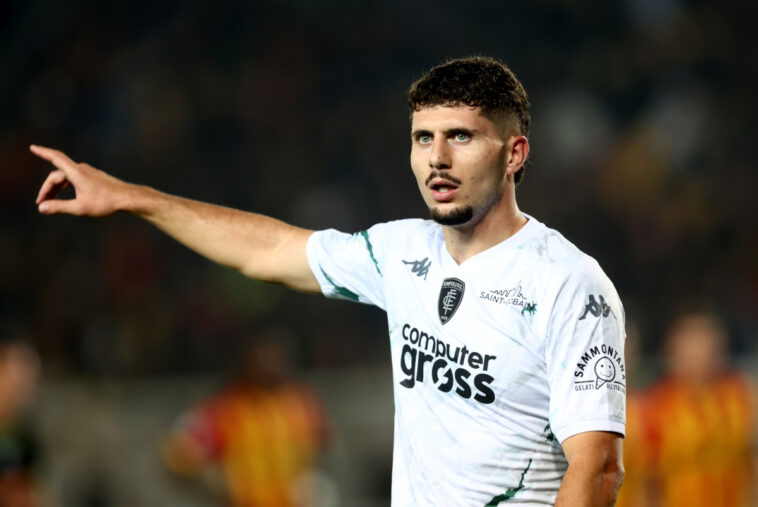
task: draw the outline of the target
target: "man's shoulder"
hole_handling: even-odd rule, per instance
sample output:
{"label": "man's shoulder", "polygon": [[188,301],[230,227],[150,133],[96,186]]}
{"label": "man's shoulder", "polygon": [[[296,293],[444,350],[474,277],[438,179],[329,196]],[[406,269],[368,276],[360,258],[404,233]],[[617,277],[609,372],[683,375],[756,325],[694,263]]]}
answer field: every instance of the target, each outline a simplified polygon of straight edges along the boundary
{"label": "man's shoulder", "polygon": [[414,218],[377,223],[366,229],[353,234],[361,244],[365,244],[371,256],[372,260],[382,266],[395,257],[406,255],[410,252],[432,250],[437,242],[442,241],[442,236],[439,226],[432,221]]}
{"label": "man's shoulder", "polygon": [[536,222],[534,231],[520,247],[540,262],[546,265],[553,265],[557,268],[563,268],[574,265],[582,265],[596,262],[591,256],[584,252],[562,234],[558,231],[540,222]]}
{"label": "man's shoulder", "polygon": [[404,237],[410,237],[419,240],[429,240],[437,237],[441,237],[440,230],[440,226],[433,221],[416,218],[408,218],[378,223],[370,227],[366,232],[372,236],[381,236],[387,241],[391,241],[394,245]]}
{"label": "man's shoulder", "polygon": [[526,252],[533,260],[536,269],[555,282],[571,278],[575,279],[605,277],[605,274],[597,261],[591,256],[579,248],[558,231],[537,221],[534,233],[529,236],[520,248]]}
{"label": "man's shoulder", "polygon": [[431,232],[440,227],[434,221],[426,219],[416,218],[406,218],[404,219],[400,219],[383,222],[375,224],[373,227],[382,226],[394,231],[409,230],[419,231],[423,230]]}

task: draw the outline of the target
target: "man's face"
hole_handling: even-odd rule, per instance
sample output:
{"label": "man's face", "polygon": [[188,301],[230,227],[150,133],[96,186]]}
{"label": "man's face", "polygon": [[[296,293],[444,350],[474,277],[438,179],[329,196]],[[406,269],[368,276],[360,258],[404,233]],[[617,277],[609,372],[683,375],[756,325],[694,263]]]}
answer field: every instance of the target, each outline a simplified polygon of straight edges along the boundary
{"label": "man's face", "polygon": [[717,323],[707,314],[693,314],[682,317],[675,325],[667,338],[667,356],[669,369],[675,374],[687,380],[697,382],[705,382],[710,380],[724,367],[725,361],[727,338]]}
{"label": "man's face", "polygon": [[411,165],[422,195],[434,220],[444,225],[456,226],[477,223],[503,196],[505,181],[505,166],[506,146],[494,123],[480,114],[480,109],[463,106],[437,106],[422,109],[413,113],[411,132],[412,140]]}

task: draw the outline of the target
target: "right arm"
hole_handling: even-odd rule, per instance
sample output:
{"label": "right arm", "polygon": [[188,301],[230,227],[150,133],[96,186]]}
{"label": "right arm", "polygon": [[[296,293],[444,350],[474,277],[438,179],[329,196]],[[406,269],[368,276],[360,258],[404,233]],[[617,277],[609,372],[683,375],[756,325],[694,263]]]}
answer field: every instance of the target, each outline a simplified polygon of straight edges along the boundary
{"label": "right arm", "polygon": [[[57,168],[50,173],[40,189],[36,202],[41,213],[48,214],[64,213],[83,216],[102,217],[120,211],[125,211],[145,219],[186,246],[213,261],[238,270],[248,277],[268,282],[283,284],[291,288],[306,292],[320,292],[320,287],[309,266],[306,254],[306,243],[313,231],[299,228],[265,216],[169,195],[147,187],[126,183],[86,164],[74,162],[62,152],[39,146],[32,146],[30,151],[51,163]],[[76,198],[68,200],[56,199],[58,192],[69,185],[74,187]]]}

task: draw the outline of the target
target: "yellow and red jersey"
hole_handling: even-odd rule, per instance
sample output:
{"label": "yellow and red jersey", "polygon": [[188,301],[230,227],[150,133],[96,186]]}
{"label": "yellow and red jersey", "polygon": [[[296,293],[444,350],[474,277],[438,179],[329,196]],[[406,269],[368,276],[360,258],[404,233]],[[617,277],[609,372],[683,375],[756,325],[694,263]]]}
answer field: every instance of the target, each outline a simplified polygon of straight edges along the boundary
{"label": "yellow and red jersey", "polygon": [[304,386],[290,385],[271,389],[248,387],[231,387],[215,396],[189,415],[183,432],[191,437],[203,450],[205,462],[218,464],[223,469],[230,501],[233,505],[249,507],[258,506],[286,507],[293,505],[292,488],[295,481],[312,467],[325,438],[325,424],[323,410],[317,398]]}
{"label": "yellow and red jersey", "polygon": [[645,445],[649,452],[650,474],[654,497],[658,497],[658,504],[668,507],[740,507],[748,505],[752,485],[751,478],[755,445],[755,399],[749,385],[741,375],[727,374],[705,385],[696,385],[673,378],[665,378],[653,386],[645,397],[642,423]]}

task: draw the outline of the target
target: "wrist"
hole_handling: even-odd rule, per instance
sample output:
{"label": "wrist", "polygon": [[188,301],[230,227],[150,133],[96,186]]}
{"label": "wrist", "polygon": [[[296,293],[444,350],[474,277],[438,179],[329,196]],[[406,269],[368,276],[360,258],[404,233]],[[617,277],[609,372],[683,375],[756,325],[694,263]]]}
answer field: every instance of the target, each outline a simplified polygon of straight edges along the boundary
{"label": "wrist", "polygon": [[142,185],[128,183],[124,183],[124,190],[116,203],[116,211],[125,212],[133,214],[142,217],[147,217],[153,213],[155,208],[156,198],[159,193],[150,187]]}

